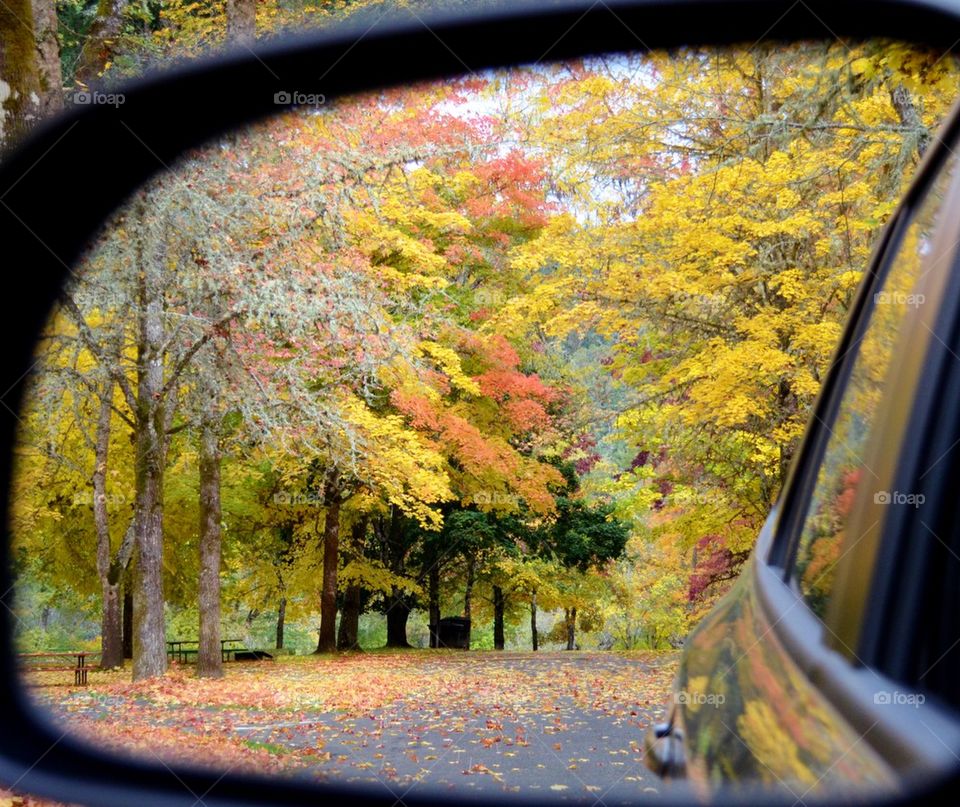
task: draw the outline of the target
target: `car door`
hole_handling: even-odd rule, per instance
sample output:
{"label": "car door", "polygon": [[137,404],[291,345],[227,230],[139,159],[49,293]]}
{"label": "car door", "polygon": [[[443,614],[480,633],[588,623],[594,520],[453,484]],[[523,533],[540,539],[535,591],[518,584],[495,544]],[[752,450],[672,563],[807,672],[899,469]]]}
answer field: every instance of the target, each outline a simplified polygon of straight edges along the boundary
{"label": "car door", "polygon": [[[764,783],[802,800],[809,792],[896,787],[904,781],[942,772],[953,760],[960,738],[956,711],[957,621],[954,616],[960,554],[952,538],[956,504],[944,491],[955,460],[949,440],[960,436],[936,426],[956,422],[935,390],[952,391],[960,377],[960,354],[955,333],[958,235],[960,184],[955,142],[958,123],[956,112],[926,159],[918,177],[887,229],[866,275],[785,488],[765,524],[750,562],[734,588],[688,638],[675,684],[672,718],[648,736],[650,766],[666,775],[685,775],[702,789],[726,783]],[[932,590],[940,600],[923,599]]]}

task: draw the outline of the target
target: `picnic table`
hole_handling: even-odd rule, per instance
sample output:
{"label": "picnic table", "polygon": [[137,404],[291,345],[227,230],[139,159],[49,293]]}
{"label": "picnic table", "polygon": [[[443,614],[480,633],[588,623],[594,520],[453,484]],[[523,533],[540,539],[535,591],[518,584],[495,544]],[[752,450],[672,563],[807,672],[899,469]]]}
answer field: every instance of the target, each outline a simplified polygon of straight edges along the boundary
{"label": "picnic table", "polygon": [[[44,651],[38,652],[17,654],[17,658],[21,660],[23,669],[34,671],[50,671],[73,670],[75,677],[75,685],[87,685],[87,673],[93,669],[99,669],[101,665],[88,663],[88,657],[101,655],[100,651]],[[58,662],[59,658],[64,660]]]}
{"label": "picnic table", "polygon": [[[168,658],[183,663],[188,663],[195,660],[199,650],[199,640],[175,640],[167,641],[168,651]],[[221,652],[222,662],[230,661],[230,655],[239,652],[249,652],[241,639],[221,639]]]}

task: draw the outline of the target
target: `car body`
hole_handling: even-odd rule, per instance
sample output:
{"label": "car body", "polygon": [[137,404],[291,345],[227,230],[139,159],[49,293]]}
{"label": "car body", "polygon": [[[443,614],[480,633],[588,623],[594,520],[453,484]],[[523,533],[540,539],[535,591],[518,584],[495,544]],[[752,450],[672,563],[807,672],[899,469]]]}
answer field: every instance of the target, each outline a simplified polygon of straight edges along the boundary
{"label": "car body", "polygon": [[665,777],[687,778],[703,791],[732,783],[762,782],[797,798],[852,789],[890,790],[933,780],[955,763],[960,743],[960,681],[956,673],[960,618],[956,605],[960,552],[956,487],[960,474],[957,409],[960,386],[960,254],[960,178],[956,156],[960,109],[955,109],[877,246],[788,479],[738,582],[686,640],[668,721],[652,729],[647,738],[648,765]]}

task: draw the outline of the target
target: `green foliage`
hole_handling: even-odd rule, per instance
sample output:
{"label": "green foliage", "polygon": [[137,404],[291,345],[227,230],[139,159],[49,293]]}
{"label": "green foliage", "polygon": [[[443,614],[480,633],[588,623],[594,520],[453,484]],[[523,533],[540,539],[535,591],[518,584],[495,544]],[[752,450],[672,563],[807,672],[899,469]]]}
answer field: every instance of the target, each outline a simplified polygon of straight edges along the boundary
{"label": "green foliage", "polygon": [[99,645],[99,626],[97,621],[99,602],[93,597],[81,596],[69,589],[47,584],[22,569],[18,574],[13,609],[13,616],[16,625],[15,642],[18,652],[32,652],[48,650],[96,650]]}

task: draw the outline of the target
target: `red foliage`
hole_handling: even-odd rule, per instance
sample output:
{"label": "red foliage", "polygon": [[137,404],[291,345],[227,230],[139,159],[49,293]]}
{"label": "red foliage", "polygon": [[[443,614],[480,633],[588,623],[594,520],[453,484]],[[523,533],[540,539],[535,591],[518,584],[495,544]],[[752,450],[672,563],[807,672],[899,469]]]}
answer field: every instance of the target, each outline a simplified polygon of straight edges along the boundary
{"label": "red foliage", "polygon": [[845,518],[848,516],[853,505],[859,483],[862,477],[862,468],[856,468],[844,474],[841,483],[841,490],[836,497],[835,506],[835,511],[838,517]]}
{"label": "red foliage", "polygon": [[657,483],[658,490],[661,495],[652,505],[653,509],[658,511],[662,509],[665,503],[665,497],[673,491],[673,485],[668,479],[660,479]]}
{"label": "red foliage", "polygon": [[541,381],[536,374],[527,375],[519,371],[505,370],[492,370],[477,376],[477,380],[484,394],[496,401],[502,403],[508,399],[525,398],[536,398],[546,402],[553,400],[555,396],[555,392]]}
{"label": "red foliage", "polygon": [[583,452],[584,456],[577,460],[574,464],[575,469],[578,475],[582,476],[588,473],[601,458],[601,455],[595,450],[596,446],[596,440],[592,435],[586,434],[581,434],[573,444],[563,453],[566,460],[571,454]]}
{"label": "red foliage", "polygon": [[412,426],[418,429],[439,432],[441,428],[440,418],[435,406],[428,398],[401,390],[397,389],[390,392],[391,403],[402,413],[408,417]]}
{"label": "red foliage", "polygon": [[543,405],[537,401],[529,399],[507,401],[503,406],[503,410],[508,422],[515,431],[526,432],[547,427],[550,422],[550,417]]}
{"label": "red foliage", "polygon": [[720,583],[734,579],[739,573],[740,568],[748,553],[733,552],[726,546],[722,537],[715,534],[707,534],[696,543],[697,560],[696,567],[689,580],[688,593],[688,601],[695,602],[702,598],[709,589]]}

